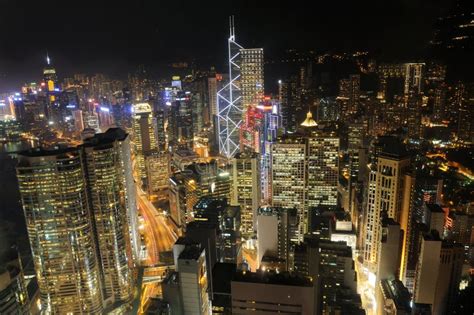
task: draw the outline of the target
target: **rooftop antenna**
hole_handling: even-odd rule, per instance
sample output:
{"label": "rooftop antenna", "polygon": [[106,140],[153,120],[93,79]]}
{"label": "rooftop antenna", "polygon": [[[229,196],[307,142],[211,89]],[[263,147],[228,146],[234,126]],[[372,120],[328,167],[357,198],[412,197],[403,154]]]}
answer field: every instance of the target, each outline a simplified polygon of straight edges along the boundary
{"label": "rooftop antenna", "polygon": [[234,17],[233,15],[229,17],[230,29],[230,37],[233,38],[235,37],[235,30],[234,21]]}

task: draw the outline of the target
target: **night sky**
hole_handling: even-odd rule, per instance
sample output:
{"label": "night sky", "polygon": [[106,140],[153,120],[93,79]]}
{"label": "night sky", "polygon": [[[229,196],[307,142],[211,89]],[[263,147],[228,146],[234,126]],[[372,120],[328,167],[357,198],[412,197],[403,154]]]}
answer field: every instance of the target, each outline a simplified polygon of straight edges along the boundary
{"label": "night sky", "polygon": [[277,55],[287,48],[315,49],[319,51],[365,49],[387,58],[412,58],[421,56],[432,36],[433,25],[437,17],[447,13],[453,2],[448,0],[354,1],[312,1],[314,8],[307,6],[308,1],[287,1],[283,5],[276,1],[199,1],[169,0],[127,1],[34,1],[0,0],[0,92],[13,88],[26,81],[36,80],[40,77],[45,55],[48,51],[61,77],[81,72],[89,73],[102,72],[123,76],[140,64],[148,66],[159,76],[160,65],[175,61],[195,59],[198,64],[222,66],[225,62],[229,15],[235,14],[237,40],[245,47],[264,47],[268,57]]}

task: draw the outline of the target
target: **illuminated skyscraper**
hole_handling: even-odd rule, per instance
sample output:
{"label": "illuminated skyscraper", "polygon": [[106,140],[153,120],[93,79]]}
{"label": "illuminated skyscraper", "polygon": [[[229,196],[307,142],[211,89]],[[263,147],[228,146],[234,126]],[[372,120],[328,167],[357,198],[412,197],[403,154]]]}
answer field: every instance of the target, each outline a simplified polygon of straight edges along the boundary
{"label": "illuminated skyscraper", "polygon": [[331,132],[327,133],[323,132],[312,132],[308,137],[308,149],[307,153],[308,173],[308,187],[307,191],[308,207],[316,207],[320,205],[331,206],[337,206],[338,198],[338,193],[337,189],[338,185],[339,163],[339,138],[336,134]]}
{"label": "illuminated skyscraper", "polygon": [[102,313],[103,304],[100,271],[93,231],[92,217],[88,202],[84,167],[79,148],[74,148],[49,151],[39,149],[25,152],[19,154],[19,163],[17,167],[17,176],[34,264],[39,286],[42,310],[47,313],[60,314],[79,314]]}
{"label": "illuminated skyscraper", "polygon": [[[127,302],[132,299],[133,291],[132,269],[133,265],[133,256],[138,257],[139,247],[137,243],[139,239],[138,232],[135,198],[136,191],[132,175],[130,152],[130,142],[127,134],[120,129],[110,129],[105,133],[96,135],[92,138],[86,139],[83,148],[86,170],[86,176],[90,208],[92,212],[97,240],[98,250],[104,282],[103,288],[105,293],[104,299],[111,303],[116,302]],[[135,251],[132,256],[132,247]]]}
{"label": "illuminated skyscraper", "polygon": [[262,103],[264,98],[264,73],[263,69],[264,63],[263,48],[254,48],[252,49],[241,49],[241,86],[243,107],[245,112],[250,107],[256,107]]}
{"label": "illuminated skyscraper", "polygon": [[306,162],[308,148],[304,138],[297,136],[287,136],[278,139],[272,146],[272,203],[274,207],[293,208],[297,208],[299,223],[299,233],[298,237],[302,239],[305,228],[304,222],[307,221],[307,178],[308,174]]}
{"label": "illuminated skyscraper", "polygon": [[360,88],[360,75],[350,75],[348,79],[344,79],[340,80],[339,85],[339,95],[338,99],[341,104],[341,112],[343,117],[346,118],[353,114],[357,112],[359,106]]}
{"label": "illuminated skyscraper", "polygon": [[43,75],[44,83],[46,84],[46,88],[48,92],[54,92],[56,87],[58,87],[58,80],[55,68],[51,65],[51,60],[48,54],[47,53],[46,60],[47,64],[45,68],[43,70]]}
{"label": "illuminated skyscraper", "polygon": [[232,204],[239,205],[241,208],[241,222],[242,232],[244,236],[251,236],[256,229],[256,220],[257,210],[261,202],[261,187],[260,156],[256,153],[237,153],[233,160],[233,183],[232,187],[233,191],[232,196]]}
{"label": "illuminated skyscraper", "polygon": [[217,99],[218,111],[217,115],[219,147],[219,152],[226,157],[232,157],[240,150],[239,146],[240,126],[242,122],[243,108],[241,85],[241,52],[242,46],[235,42],[234,17],[230,17],[230,35],[228,39],[228,56],[229,82],[221,89],[217,93]]}
{"label": "illuminated skyscraper", "polygon": [[370,264],[376,265],[378,260],[378,243],[380,238],[381,216],[381,212],[386,212],[388,217],[400,222],[402,206],[403,194],[407,192],[404,188],[404,176],[407,171],[410,164],[410,159],[404,147],[394,139],[389,138],[382,148],[380,153],[377,153],[377,157],[373,164],[370,165],[371,169],[369,177],[368,192],[367,211],[365,217],[365,233],[364,260]]}
{"label": "illuminated skyscraper", "polygon": [[263,80],[263,48],[246,49],[235,42],[235,34],[233,17],[230,18],[230,36],[228,40],[229,58],[229,83],[217,92],[219,152],[224,156],[231,157],[240,150],[240,129],[247,110],[250,107],[256,108],[263,100],[264,93]]}
{"label": "illuminated skyscraper", "polygon": [[155,134],[154,122],[150,105],[147,103],[139,103],[133,105],[132,129],[133,129],[133,149],[135,156],[139,178],[142,180],[142,184],[146,185],[146,174],[145,155],[149,154],[157,149],[157,144]]}

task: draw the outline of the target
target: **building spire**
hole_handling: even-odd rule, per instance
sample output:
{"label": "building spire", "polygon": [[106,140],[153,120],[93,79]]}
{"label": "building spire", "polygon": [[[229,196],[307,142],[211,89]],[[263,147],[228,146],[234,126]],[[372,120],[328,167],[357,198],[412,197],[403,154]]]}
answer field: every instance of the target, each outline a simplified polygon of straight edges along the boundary
{"label": "building spire", "polygon": [[232,15],[230,16],[229,17],[230,34],[231,39],[232,38],[236,37],[235,36],[235,31],[234,16]]}
{"label": "building spire", "polygon": [[306,117],[306,118],[301,124],[301,126],[306,127],[313,127],[317,126],[317,125],[316,121],[312,118],[312,114],[310,110],[308,110]]}
{"label": "building spire", "polygon": [[46,57],[47,64],[49,67],[50,63],[50,59],[48,51],[47,50]]}

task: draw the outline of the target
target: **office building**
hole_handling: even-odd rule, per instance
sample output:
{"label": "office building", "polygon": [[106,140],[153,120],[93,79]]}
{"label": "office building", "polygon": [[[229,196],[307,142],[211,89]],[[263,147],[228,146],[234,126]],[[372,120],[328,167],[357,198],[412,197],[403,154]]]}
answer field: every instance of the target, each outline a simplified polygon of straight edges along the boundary
{"label": "office building", "polygon": [[261,183],[260,160],[260,156],[256,153],[245,152],[243,153],[237,153],[232,161],[233,170],[232,177],[233,184],[232,189],[231,204],[240,206],[241,210],[242,232],[245,237],[251,237],[256,229],[256,222],[257,210],[261,203]]}
{"label": "office building", "polygon": [[264,92],[264,61],[263,48],[244,49],[244,48],[240,50],[241,66],[241,86],[242,100],[244,112],[247,111],[249,107],[256,107],[263,102]]}
{"label": "office building", "polygon": [[177,94],[176,99],[171,105],[169,118],[168,133],[168,141],[173,150],[179,147],[187,148],[191,150],[193,149],[194,129],[193,112],[198,110],[198,108],[193,108],[193,104],[191,92],[187,91],[178,91]]}
{"label": "office building", "polygon": [[295,136],[286,136],[278,139],[272,146],[272,205],[275,207],[281,207],[296,208],[298,212],[299,226],[298,238],[301,239],[305,229],[305,219],[307,219],[307,167],[306,158],[308,154],[306,142],[304,138]]}
{"label": "office building", "polygon": [[320,205],[337,207],[338,201],[338,194],[337,190],[338,184],[339,162],[339,147],[340,141],[338,136],[332,132],[312,132],[308,137],[308,149],[307,153],[308,173],[307,201],[308,207],[316,207]]}
{"label": "office building", "polygon": [[370,167],[371,170],[369,176],[367,211],[364,220],[365,232],[364,255],[364,261],[375,270],[378,260],[378,244],[380,237],[380,232],[381,213],[386,212],[389,218],[393,218],[396,222],[400,222],[400,217],[402,212],[403,196],[406,191],[404,188],[404,176],[407,171],[410,164],[410,159],[404,147],[395,138],[385,138],[380,140],[382,146],[374,150],[378,151]]}
{"label": "office building", "polygon": [[186,246],[179,255],[178,260],[177,270],[179,273],[179,285],[184,314],[209,314],[210,304],[208,290],[209,283],[208,276],[209,270],[206,264],[205,250],[198,246]]}
{"label": "office building", "polygon": [[233,17],[230,17],[230,34],[228,40],[228,54],[229,58],[228,63],[229,68],[228,79],[228,83],[221,88],[217,93],[217,104],[218,108],[217,115],[217,130],[216,137],[218,140],[219,153],[229,158],[234,156],[240,149],[240,127],[242,121],[244,110],[242,99],[241,80],[242,80],[241,73],[242,60],[241,51],[244,48],[236,42]]}
{"label": "office building", "polygon": [[194,220],[199,223],[204,222],[210,223],[217,227],[217,240],[216,244],[217,248],[217,260],[221,262],[232,263],[240,265],[242,261],[241,242],[241,221],[240,206],[229,206],[225,199],[201,197],[194,207]]}
{"label": "office building", "polygon": [[425,304],[430,305],[432,314],[444,314],[454,306],[456,294],[459,286],[463,261],[463,247],[459,244],[451,243],[441,240],[437,232],[434,231],[423,235],[417,268],[414,289],[414,296],[413,301],[418,304]]}
{"label": "office building", "polygon": [[168,187],[168,183],[170,172],[170,168],[169,161],[170,157],[167,151],[162,151],[160,152],[156,151],[155,152],[151,152],[145,156],[145,161],[147,176],[147,184],[148,194],[151,196],[156,196],[163,195],[165,191]]}
{"label": "office building", "polygon": [[30,304],[21,261],[18,252],[14,249],[10,249],[6,250],[2,250],[0,265],[0,314],[14,314],[25,315],[30,314],[29,307],[30,309]]}
{"label": "office building", "polygon": [[445,212],[438,204],[424,203],[423,207],[424,213],[424,219],[423,223],[428,227],[430,231],[433,230],[437,231],[440,237],[444,239],[445,229],[445,224],[447,216]]}
{"label": "office building", "polygon": [[133,151],[135,155],[136,165],[136,169],[143,186],[146,186],[147,182],[147,174],[146,169],[145,156],[157,149],[156,134],[154,126],[156,124],[152,114],[151,106],[147,103],[139,103],[133,105],[132,127],[133,145]]}
{"label": "office building", "polygon": [[280,313],[290,313],[314,315],[318,314],[317,310],[317,289],[315,283],[309,278],[285,273],[259,272],[237,271],[231,283],[232,307],[232,314],[257,314],[261,312]]}
{"label": "office building", "polygon": [[[131,301],[133,296],[133,260],[138,258],[138,229],[135,196],[136,192],[132,174],[132,167],[130,155],[130,142],[128,136],[122,129],[110,129],[105,133],[97,134],[92,138],[86,139],[82,145],[89,203],[95,230],[98,254],[103,280],[104,300],[111,303]],[[134,248],[134,256],[132,252],[132,243]]]}
{"label": "office building", "polygon": [[79,149],[75,148],[47,151],[39,149],[24,152],[19,155],[19,163],[17,167],[17,174],[22,203],[26,221],[35,270],[38,278],[42,311],[54,313],[99,313],[103,310],[100,265],[97,253],[93,230],[92,215],[87,196],[87,190],[85,178],[84,162]]}
{"label": "office building", "polygon": [[280,138],[272,145],[272,202],[275,207],[293,207],[297,209],[300,222],[300,240],[302,235],[308,231],[308,208],[321,205],[337,207],[337,196],[339,157],[339,138],[331,132],[318,132],[307,130],[303,134],[289,135]]}
{"label": "office building", "polygon": [[208,163],[194,163],[186,166],[182,172],[177,172],[172,175],[169,180],[170,211],[172,219],[179,227],[184,228],[186,223],[191,222],[194,218],[193,208],[201,196],[207,196],[215,198],[225,198],[230,201],[231,185],[230,173],[223,169],[219,168],[217,162],[214,160]]}
{"label": "office building", "polygon": [[212,270],[213,278],[212,285],[213,289],[212,302],[212,314],[231,314],[232,310],[231,285],[232,278],[236,271],[238,267],[234,264],[228,263],[217,263]]}
{"label": "office building", "polygon": [[384,279],[388,279],[391,275],[395,277],[398,275],[400,264],[402,233],[400,229],[400,225],[392,219],[387,217],[384,212],[381,219],[381,229],[378,252],[379,256],[376,275],[377,279],[376,283]]}
{"label": "office building", "polygon": [[[294,272],[302,275],[311,277],[317,280],[319,290],[318,297],[320,304],[320,309],[323,310],[342,302],[343,298],[347,291],[352,292],[352,295],[356,295],[356,280],[352,257],[352,249],[343,242],[333,242],[312,236],[306,236],[303,243],[295,246],[294,259]],[[354,297],[349,304],[360,305],[360,298]]]}
{"label": "office building", "polygon": [[360,75],[350,75],[348,79],[343,79],[339,81],[339,94],[337,99],[340,103],[341,113],[343,118],[347,120],[350,116],[356,113],[359,107],[360,89]]}
{"label": "office building", "polygon": [[270,257],[277,258],[283,261],[285,265],[285,269],[289,271],[292,266],[292,259],[293,245],[298,242],[299,228],[299,222],[296,209],[273,207],[262,207],[258,209],[257,216],[257,268],[262,261],[263,257]]}
{"label": "office building", "polygon": [[410,307],[411,297],[409,292],[403,284],[403,282],[393,277],[391,277],[381,281],[377,288],[380,298],[377,304],[378,311],[377,314],[386,315],[392,314],[407,315],[412,315],[411,305]]}

